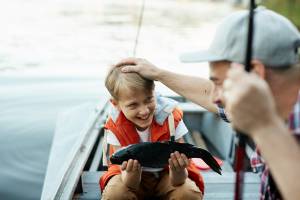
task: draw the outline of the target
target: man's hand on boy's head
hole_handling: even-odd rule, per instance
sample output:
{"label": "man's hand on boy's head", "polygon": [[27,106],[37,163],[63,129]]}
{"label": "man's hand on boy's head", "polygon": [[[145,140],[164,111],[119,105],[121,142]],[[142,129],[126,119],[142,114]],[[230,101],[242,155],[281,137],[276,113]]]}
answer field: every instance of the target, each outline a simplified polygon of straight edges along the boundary
{"label": "man's hand on boy's head", "polygon": [[137,58],[127,58],[122,60],[114,66],[118,67],[122,67],[122,72],[126,73],[135,72],[146,78],[153,80],[156,80],[160,69],[155,66],[151,63],[146,60],[147,59]]}
{"label": "man's hand on boy's head", "polygon": [[139,58],[131,57],[127,57],[129,58],[125,58],[119,61],[115,66],[116,67],[120,67],[130,65],[137,65],[137,60],[138,62]]}

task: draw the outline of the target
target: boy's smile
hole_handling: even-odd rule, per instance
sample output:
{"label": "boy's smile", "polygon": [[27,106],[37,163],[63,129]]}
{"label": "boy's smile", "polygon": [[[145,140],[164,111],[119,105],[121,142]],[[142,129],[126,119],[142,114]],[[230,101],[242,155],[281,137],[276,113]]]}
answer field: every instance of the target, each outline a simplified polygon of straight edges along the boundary
{"label": "boy's smile", "polygon": [[151,125],[153,118],[156,106],[156,104],[153,89],[152,91],[140,90],[134,90],[130,88],[127,89],[124,89],[120,92],[118,101],[112,100],[115,102],[113,102],[123,113],[128,120],[135,124],[136,128],[139,130],[145,130]]}

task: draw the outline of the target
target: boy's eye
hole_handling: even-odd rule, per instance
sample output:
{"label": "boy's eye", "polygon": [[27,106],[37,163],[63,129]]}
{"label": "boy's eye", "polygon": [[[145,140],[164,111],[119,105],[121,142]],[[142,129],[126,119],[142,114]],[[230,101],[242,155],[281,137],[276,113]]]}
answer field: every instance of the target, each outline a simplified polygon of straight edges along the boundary
{"label": "boy's eye", "polygon": [[136,103],[132,103],[132,104],[127,105],[128,108],[133,109],[137,107],[137,104]]}
{"label": "boy's eye", "polygon": [[153,101],[153,97],[149,97],[146,99],[146,103],[151,103]]}

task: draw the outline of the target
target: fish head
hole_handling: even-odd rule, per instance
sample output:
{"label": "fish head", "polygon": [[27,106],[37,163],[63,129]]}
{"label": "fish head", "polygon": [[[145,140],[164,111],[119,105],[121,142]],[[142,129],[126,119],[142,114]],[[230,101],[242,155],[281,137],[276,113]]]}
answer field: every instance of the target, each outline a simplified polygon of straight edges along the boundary
{"label": "fish head", "polygon": [[131,155],[129,151],[127,150],[129,149],[124,148],[126,149],[121,149],[115,152],[110,158],[111,163],[113,164],[117,164],[121,165],[124,161],[128,161],[131,157],[130,155]]}

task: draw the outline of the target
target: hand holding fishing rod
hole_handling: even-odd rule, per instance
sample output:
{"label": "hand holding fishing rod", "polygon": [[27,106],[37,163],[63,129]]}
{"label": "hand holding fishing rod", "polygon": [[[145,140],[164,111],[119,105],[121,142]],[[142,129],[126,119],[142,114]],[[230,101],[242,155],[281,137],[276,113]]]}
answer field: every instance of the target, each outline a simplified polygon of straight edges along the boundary
{"label": "hand holding fishing rod", "polygon": [[[265,128],[267,124],[272,123],[272,121],[276,121],[276,109],[275,102],[269,87],[267,83],[262,79],[254,73],[246,73],[241,65],[236,65],[227,73],[227,78],[224,84],[224,94],[226,101],[226,110],[228,115],[232,122],[233,127],[244,132],[252,138],[255,138],[258,130]],[[247,112],[247,118],[244,117]],[[255,108],[252,106],[255,105]],[[263,99],[263,101],[259,100]]]}

